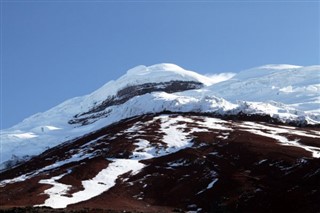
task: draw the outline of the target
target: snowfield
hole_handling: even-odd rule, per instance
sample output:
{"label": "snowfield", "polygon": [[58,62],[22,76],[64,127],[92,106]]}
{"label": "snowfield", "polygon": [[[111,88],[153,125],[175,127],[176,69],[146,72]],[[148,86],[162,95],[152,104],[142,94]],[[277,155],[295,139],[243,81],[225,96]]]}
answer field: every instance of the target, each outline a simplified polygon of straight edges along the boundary
{"label": "snowfield", "polygon": [[109,166],[98,173],[93,179],[87,180],[82,181],[83,190],[76,193],[72,194],[72,197],[67,197],[63,195],[68,191],[71,186],[57,182],[55,181],[62,178],[65,174],[50,178],[50,179],[41,180],[39,183],[52,185],[52,187],[44,191],[49,197],[44,204],[37,206],[48,206],[54,208],[65,208],[67,205],[76,203],[87,200],[100,194],[106,191],[110,188],[115,185],[115,181],[117,180],[118,176],[130,171],[134,173],[142,169],[144,165],[140,163],[136,160],[126,159],[115,159]]}
{"label": "snowfield", "polygon": [[[183,112],[213,112],[219,114],[237,114],[241,112],[248,114],[270,115],[272,117],[284,122],[304,122],[310,124],[320,124],[320,65],[304,67],[289,65],[267,65],[242,71],[237,74],[219,80],[187,70],[172,64],[157,64],[152,66],[139,66],[130,70],[123,76],[117,80],[109,82],[89,95],[68,100],[45,112],[36,114],[8,129],[1,130],[1,155],[0,170],[26,157],[36,155],[50,148],[83,135],[124,119],[148,113],[156,113],[164,111]],[[150,83],[172,82],[171,81],[197,82],[203,84],[202,88],[173,93],[167,93],[163,91],[153,92],[133,97],[124,103],[114,106],[109,106],[98,113],[107,114],[87,125],[72,124],[68,123],[75,116],[85,112],[102,103],[109,97],[116,95],[118,91],[129,86]],[[175,144],[179,147],[185,144]],[[174,140],[170,143],[179,143]],[[169,130],[168,137],[172,135]]]}

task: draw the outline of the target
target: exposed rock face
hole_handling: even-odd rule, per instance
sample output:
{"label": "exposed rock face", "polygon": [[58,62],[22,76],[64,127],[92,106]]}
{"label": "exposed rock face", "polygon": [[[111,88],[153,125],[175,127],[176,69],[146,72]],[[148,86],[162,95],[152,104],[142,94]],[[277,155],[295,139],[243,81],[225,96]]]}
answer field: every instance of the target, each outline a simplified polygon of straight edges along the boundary
{"label": "exposed rock face", "polygon": [[149,93],[162,91],[168,93],[172,93],[184,91],[194,89],[198,89],[203,87],[203,83],[188,81],[168,81],[170,82],[151,83],[147,83],[139,85],[135,85],[126,87],[118,91],[116,95],[107,97],[103,102],[98,104],[92,108],[88,111],[80,114],[75,115],[73,119],[69,121],[69,124],[77,124],[86,125],[92,123],[98,119],[102,117],[107,117],[109,113],[110,113],[112,109],[106,110],[108,107],[115,106],[122,104],[134,97],[145,94]]}
{"label": "exposed rock face", "polygon": [[[56,147],[14,168],[3,172],[0,177],[1,182],[0,193],[1,207],[41,205],[57,208],[67,207],[66,211],[85,209],[110,209],[114,211],[165,212],[180,211],[212,212],[320,212],[320,168],[320,139],[319,129],[315,127],[299,127],[267,123],[267,118],[257,116],[253,118],[242,115],[232,120],[226,117],[213,118],[207,115],[194,113],[192,114],[151,114],[125,120]],[[148,88],[128,89],[137,93]],[[124,101],[126,96],[120,95]]]}

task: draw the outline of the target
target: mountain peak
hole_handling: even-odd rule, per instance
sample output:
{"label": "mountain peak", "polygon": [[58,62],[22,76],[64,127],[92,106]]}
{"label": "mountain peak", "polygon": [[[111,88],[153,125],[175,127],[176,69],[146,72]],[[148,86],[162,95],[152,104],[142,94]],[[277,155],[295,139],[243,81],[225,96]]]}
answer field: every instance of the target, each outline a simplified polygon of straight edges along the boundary
{"label": "mountain peak", "polygon": [[256,68],[257,69],[265,69],[280,70],[293,69],[302,68],[302,66],[287,64],[266,64],[268,65],[264,65]]}
{"label": "mountain peak", "polygon": [[186,70],[177,65],[169,63],[161,63],[159,64],[155,64],[150,66],[140,65],[128,70],[126,74],[129,75],[141,75],[148,74],[152,72],[170,71],[172,72],[177,71],[184,71]]}
{"label": "mountain peak", "polygon": [[160,70],[165,71],[184,71],[186,70],[181,67],[175,64],[169,63],[161,63],[159,64],[155,64],[148,67],[149,70],[154,71],[162,71]]}

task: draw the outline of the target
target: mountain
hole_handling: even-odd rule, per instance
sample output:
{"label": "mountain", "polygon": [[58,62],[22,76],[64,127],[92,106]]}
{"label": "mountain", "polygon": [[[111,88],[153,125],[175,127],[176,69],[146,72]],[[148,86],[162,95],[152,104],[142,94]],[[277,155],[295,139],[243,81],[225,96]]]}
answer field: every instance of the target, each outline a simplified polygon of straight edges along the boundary
{"label": "mountain", "polygon": [[1,131],[2,150],[1,155],[0,198],[2,208],[14,207],[39,206],[32,211],[47,211],[42,207],[67,208],[63,211],[80,211],[84,208],[93,212],[110,210],[115,211],[161,212],[181,211],[196,212],[275,212],[280,211],[303,212],[320,212],[318,201],[320,197],[320,171],[319,167],[320,147],[319,137],[320,107],[319,93],[320,89],[320,66],[303,67],[290,65],[268,65],[243,71],[219,82],[215,79],[187,70],[172,64],[158,64],[149,67],[139,66],[130,70],[118,80],[109,82],[99,89],[88,95],[71,99],[45,112],[37,114],[8,129]]}

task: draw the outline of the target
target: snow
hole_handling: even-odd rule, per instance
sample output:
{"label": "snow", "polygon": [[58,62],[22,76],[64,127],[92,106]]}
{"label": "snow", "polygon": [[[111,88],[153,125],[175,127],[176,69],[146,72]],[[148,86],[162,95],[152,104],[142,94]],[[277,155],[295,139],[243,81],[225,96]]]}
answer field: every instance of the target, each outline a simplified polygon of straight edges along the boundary
{"label": "snow", "polygon": [[134,159],[140,160],[154,158],[154,157],[163,155],[163,151],[160,150],[155,148],[155,147],[151,145],[149,141],[143,139],[139,139],[138,142],[134,143],[137,147],[132,153],[132,154],[131,158]]}
{"label": "snow", "polygon": [[[57,182],[60,179],[66,174],[56,176],[49,179],[42,179],[39,183],[52,185],[52,187],[43,192],[50,196],[44,203],[37,206],[48,206],[54,208],[64,208],[68,205],[76,203],[90,199],[108,190],[115,185],[118,176],[131,171],[132,176],[146,166],[138,161],[158,157],[173,153],[185,148],[190,147],[194,144],[190,142],[189,136],[190,132],[183,132],[182,129],[187,126],[178,123],[182,121],[192,121],[192,119],[184,118],[180,116],[172,119],[168,114],[154,117],[154,121],[158,119],[161,123],[160,131],[164,132],[163,141],[166,145],[164,146],[160,144],[156,146],[152,145],[149,141],[142,139],[138,139],[134,144],[136,147],[129,159],[108,159],[112,161],[108,166],[108,167],[102,170],[92,179],[82,181],[82,183],[84,190],[71,194],[71,196],[66,196],[70,187],[69,185],[64,184]],[[67,163],[78,161],[82,159],[90,157],[91,154],[76,153],[67,159],[57,162],[38,171],[37,174],[63,165]],[[2,184],[10,183],[33,177],[35,174],[21,177],[16,180],[7,180],[2,182]],[[140,122],[135,124],[124,132],[131,132],[139,129]],[[82,152],[87,148],[84,146]],[[88,142],[90,145],[92,142]]]}
{"label": "snow", "polygon": [[[71,155],[70,157],[63,160],[57,161],[50,165],[42,168],[34,172],[26,174],[24,174],[12,179],[4,180],[0,181],[0,186],[3,185],[10,183],[21,182],[36,176],[37,175],[41,173],[49,171],[62,166],[66,164],[74,162],[78,162],[84,159],[89,158],[93,155],[91,154],[76,153],[76,154]],[[84,149],[83,151],[85,151]]]}
{"label": "snow", "polygon": [[214,178],[212,182],[210,182],[206,188],[207,189],[204,189],[198,192],[197,195],[202,193],[206,190],[211,189],[218,180],[218,178]]}
{"label": "snow", "polygon": [[[267,65],[265,66],[259,67],[243,71],[239,73],[229,80],[213,85],[209,87],[213,94],[232,102],[239,100],[257,102],[279,102],[290,106],[294,106],[295,109],[305,111],[316,110],[319,116],[320,110],[319,94],[320,72],[320,66],[314,66],[304,67],[289,65]],[[304,103],[314,103],[317,105],[309,106]]]}
{"label": "snow", "polygon": [[[167,110],[175,112],[214,112],[220,114],[236,114],[240,112],[269,115],[285,122],[294,121],[306,121],[311,124],[320,124],[320,65],[304,67],[292,65],[267,65],[242,71],[236,74],[225,74],[209,76],[201,75],[195,72],[187,70],[173,64],[156,64],[149,67],[142,65],[129,70],[125,75],[114,81],[110,81],[99,89],[87,95],[70,99],[45,112],[35,114],[9,129],[1,130],[0,139],[2,144],[0,169],[4,169],[8,161],[26,156],[37,155],[49,148],[83,135],[124,119],[148,113],[155,113]],[[164,92],[156,92],[134,97],[122,105],[108,107],[105,111],[111,111],[108,117],[99,119],[95,122],[87,126],[71,125],[67,122],[76,115],[85,112],[103,101],[109,96],[116,95],[118,91],[128,86],[149,83],[155,83],[173,81],[195,81],[203,84],[204,88],[169,94]],[[185,137],[183,132],[176,136],[171,133],[176,130],[168,128],[165,140],[176,147],[184,146],[174,138],[169,141],[169,137]],[[215,123],[207,124],[220,128],[222,124]]]}
{"label": "snow", "polygon": [[1,181],[0,183],[0,187],[5,185],[8,184],[17,182],[21,182],[27,180],[29,178],[27,174],[23,174],[25,175],[21,175],[15,178]]}
{"label": "snow", "polygon": [[[188,139],[187,134],[180,130],[181,125],[176,124],[185,118],[180,117],[171,120],[168,115],[154,117],[161,120],[161,129],[165,134],[163,140],[166,144],[166,147],[162,147],[156,148],[151,145],[149,141],[142,139],[138,139],[136,143],[134,143],[136,147],[129,159],[108,159],[112,161],[108,166],[108,167],[99,172],[93,179],[81,181],[84,188],[84,190],[72,194],[70,198],[65,196],[71,186],[57,182],[60,179],[66,174],[61,175],[48,179],[40,180],[40,183],[53,185],[47,191],[43,192],[50,196],[44,203],[38,206],[48,206],[54,208],[64,208],[68,205],[87,200],[100,194],[108,190],[113,186],[114,186],[118,176],[131,171],[131,174],[134,174],[146,166],[138,161],[161,156],[174,152],[192,145]],[[72,162],[76,161],[89,156],[78,153],[65,160],[57,162],[54,164],[44,168],[40,172],[50,169]],[[133,131],[138,128],[136,124],[126,130],[129,132]],[[7,181],[2,183],[5,184],[9,182]]]}
{"label": "snow", "polygon": [[270,65],[266,65],[258,67],[260,69],[269,69],[278,70],[291,69],[295,69],[303,67],[301,66],[294,65],[284,64],[268,64]]}
{"label": "snow", "polygon": [[160,130],[164,135],[161,141],[166,145],[160,143],[155,146],[148,141],[144,139],[139,139],[135,144],[136,148],[133,152],[131,158],[140,160],[145,159],[151,159],[149,158],[159,157],[176,152],[182,149],[184,149],[192,146],[193,144],[191,141],[191,135],[189,135],[195,131],[193,130],[184,131],[187,125],[183,124],[179,124],[179,122],[192,122],[192,120],[184,117],[180,116],[173,118],[168,115],[155,116],[153,120],[154,121],[160,120],[161,124]]}
{"label": "snow", "polygon": [[167,63],[161,63],[163,64],[158,64],[147,67],[148,66],[141,65],[131,69],[124,75],[117,80],[109,82],[99,89],[88,96],[87,100],[89,101],[90,99],[95,102],[103,101],[106,96],[111,95],[115,95],[117,91],[121,90],[129,85],[137,85],[147,83],[153,83],[166,82],[174,80],[187,81],[193,81],[202,83],[207,86],[211,85],[212,79],[205,76],[199,74],[195,72],[186,70],[176,65]]}
{"label": "snow", "polygon": [[37,137],[37,135],[36,135],[32,132],[27,132],[25,133],[9,134],[8,133],[8,137],[13,137],[13,138],[15,137],[21,139],[28,139]]}
{"label": "snow", "polygon": [[282,126],[274,127],[256,123],[254,122],[242,122],[242,125],[239,125],[239,127],[243,127],[249,129],[254,129],[267,130],[271,132],[275,132],[275,133],[280,134],[287,133],[285,134],[304,136],[304,137],[319,138],[320,140],[320,135],[316,132],[313,134],[308,133],[302,130],[298,130],[290,128],[289,127],[289,130],[287,126]]}
{"label": "snow", "polygon": [[188,138],[188,134],[178,129],[180,128],[184,128],[186,124],[177,124],[178,121],[181,121],[182,116],[181,118],[180,116],[176,118],[171,118],[168,116],[161,116],[161,131],[165,134],[162,141],[170,148],[177,149],[184,148],[193,145],[189,142],[191,138]]}
{"label": "snow", "polygon": [[269,159],[262,159],[264,160],[260,160],[258,163],[258,165],[259,165],[267,161]]}
{"label": "snow", "polygon": [[243,124],[238,126],[244,128],[241,130],[247,131],[251,133],[274,139],[281,143],[283,145],[298,147],[303,149],[311,153],[314,158],[320,158],[320,148],[318,147],[310,146],[299,143],[298,140],[290,140],[284,136],[280,135],[286,133],[292,135],[296,134],[297,135],[308,137],[316,138],[320,138],[318,135],[315,135],[307,134],[302,131],[283,129],[285,128],[280,128],[272,127],[255,123],[253,122],[243,122]]}
{"label": "snow", "polygon": [[177,167],[189,165],[191,164],[186,161],[187,160],[182,159],[180,159],[178,160],[173,162],[169,162],[168,165],[170,167]]}
{"label": "snow", "polygon": [[40,127],[36,127],[30,130],[33,132],[39,134],[50,131],[56,131],[62,129],[54,126],[38,126]]}
{"label": "snow", "polygon": [[211,84],[214,84],[225,81],[230,79],[236,75],[236,73],[221,73],[217,74],[209,74],[205,75],[205,76],[210,78],[211,80]]}
{"label": "snow", "polygon": [[207,117],[204,122],[200,122],[200,125],[207,128],[212,129],[223,130],[228,131],[232,131],[232,129],[228,127],[221,125],[227,123],[227,121],[224,121],[220,119]]}
{"label": "snow", "polygon": [[208,189],[212,188],[214,184],[218,181],[218,178],[214,179],[211,183],[208,184],[207,189]]}
{"label": "snow", "polygon": [[140,163],[136,160],[126,159],[109,159],[113,161],[113,162],[109,164],[107,168],[99,172],[93,179],[87,180],[82,181],[82,183],[84,190],[74,193],[69,197],[65,196],[70,186],[65,184],[59,183],[56,181],[62,178],[65,174],[50,178],[51,179],[40,180],[39,184],[40,183],[53,185],[52,187],[44,191],[49,197],[44,204],[37,206],[46,206],[54,208],[64,208],[68,205],[76,203],[90,199],[106,191],[115,185],[116,180],[118,176],[126,173],[131,171],[131,175],[137,172],[143,168],[144,164]]}

